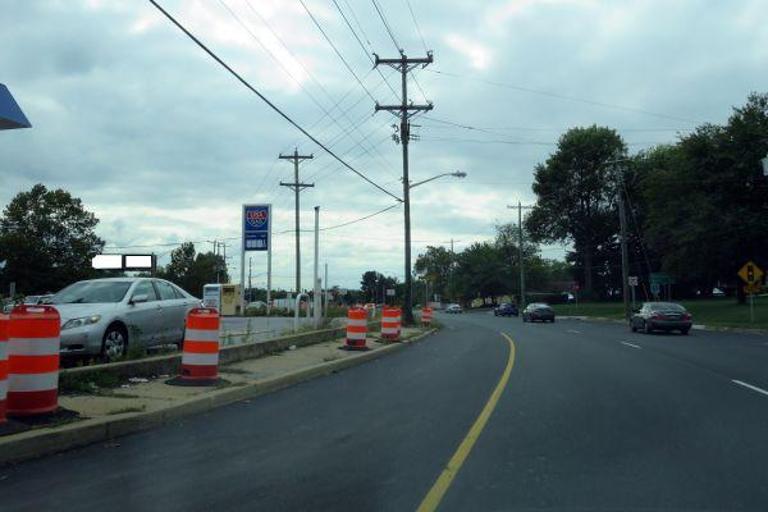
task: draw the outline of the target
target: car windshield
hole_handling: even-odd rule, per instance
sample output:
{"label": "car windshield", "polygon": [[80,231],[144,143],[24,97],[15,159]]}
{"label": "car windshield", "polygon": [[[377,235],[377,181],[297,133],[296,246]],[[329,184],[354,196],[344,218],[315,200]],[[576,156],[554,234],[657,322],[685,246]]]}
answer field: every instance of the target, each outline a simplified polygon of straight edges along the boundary
{"label": "car windshield", "polygon": [[55,294],[51,300],[51,304],[91,303],[113,303],[120,302],[125,296],[132,282],[122,281],[82,281],[73,284]]}
{"label": "car windshield", "polygon": [[649,308],[653,311],[665,311],[686,312],[685,308],[678,304],[672,303],[652,303]]}

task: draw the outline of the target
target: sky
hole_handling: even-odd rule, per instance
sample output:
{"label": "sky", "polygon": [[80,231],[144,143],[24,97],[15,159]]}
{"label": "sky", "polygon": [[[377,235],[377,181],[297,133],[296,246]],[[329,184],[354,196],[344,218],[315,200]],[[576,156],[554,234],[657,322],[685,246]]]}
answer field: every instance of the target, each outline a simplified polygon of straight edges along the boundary
{"label": "sky", "polygon": [[[461,250],[473,242],[492,239],[496,225],[517,220],[507,205],[536,201],[531,189],[534,167],[555,150],[558,138],[567,128],[597,124],[617,129],[632,153],[674,140],[704,122],[722,123],[750,92],[768,89],[768,0],[698,1],[498,0],[471,2],[455,0],[159,0],[164,7],[269,100],[358,171],[399,198],[402,194],[401,147],[393,141],[395,118],[386,111],[374,112],[374,100],[388,105],[399,101],[400,76],[391,68],[372,69],[371,54],[396,58],[400,47],[412,58],[434,51],[434,63],[409,75],[408,94],[416,105],[431,101],[435,109],[412,120],[419,139],[409,144],[411,182],[458,170],[468,173],[465,179],[446,177],[412,189],[413,259],[430,244]],[[293,164],[277,156],[297,150],[315,157],[300,164],[300,181],[316,185],[301,192],[302,287],[310,288],[313,259],[313,206],[320,206],[320,226],[326,228],[358,219],[395,204],[395,200],[343,167],[217,64],[145,0],[3,0],[0,21],[0,82],[7,85],[34,127],[0,133],[0,206],[36,183],[69,191],[101,220],[96,232],[107,242],[106,252],[155,252],[163,265],[179,242],[194,241],[198,250],[210,251],[213,239],[226,241],[229,273],[239,282],[241,204],[273,203],[273,286],[291,289],[294,282],[294,194],[279,183],[293,180]],[[363,221],[320,232],[320,265],[328,263],[330,284],[357,289],[362,272],[373,269],[403,280],[403,212],[402,205]],[[250,252],[254,285],[266,284],[266,256]],[[563,258],[564,247],[542,246],[543,257]]]}

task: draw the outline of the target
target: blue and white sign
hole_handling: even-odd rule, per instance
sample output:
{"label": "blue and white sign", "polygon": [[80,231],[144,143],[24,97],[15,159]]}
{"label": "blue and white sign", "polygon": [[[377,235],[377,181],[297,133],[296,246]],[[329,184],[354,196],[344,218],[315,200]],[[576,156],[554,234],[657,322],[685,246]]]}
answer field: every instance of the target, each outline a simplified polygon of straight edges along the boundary
{"label": "blue and white sign", "polygon": [[269,251],[271,226],[271,205],[267,204],[253,204],[249,205],[243,205],[243,251]]}

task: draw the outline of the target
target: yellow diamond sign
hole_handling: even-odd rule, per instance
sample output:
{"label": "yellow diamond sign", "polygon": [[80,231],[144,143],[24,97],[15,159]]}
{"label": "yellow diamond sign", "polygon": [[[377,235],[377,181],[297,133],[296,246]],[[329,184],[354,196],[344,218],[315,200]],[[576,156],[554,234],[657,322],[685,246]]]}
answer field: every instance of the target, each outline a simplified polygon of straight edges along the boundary
{"label": "yellow diamond sign", "polygon": [[745,263],[738,272],[739,277],[748,284],[753,284],[761,282],[764,274],[763,270],[758,267],[754,262],[750,261]]}

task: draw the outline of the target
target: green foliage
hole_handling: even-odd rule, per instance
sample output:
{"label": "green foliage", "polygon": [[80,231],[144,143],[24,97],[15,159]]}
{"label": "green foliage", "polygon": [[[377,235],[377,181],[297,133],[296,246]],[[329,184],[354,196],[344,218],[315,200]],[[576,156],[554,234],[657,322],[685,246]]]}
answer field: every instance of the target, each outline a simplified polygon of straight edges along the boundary
{"label": "green foliage", "polygon": [[0,261],[6,260],[5,268],[0,273],[0,288],[7,289],[9,282],[16,282],[18,290],[24,294],[54,292],[78,280],[90,278],[98,274],[91,267],[91,259],[102,251],[105,243],[93,232],[99,220],[84,208],[82,201],[61,189],[50,190],[38,183],[31,190],[17,194],[5,208],[0,219]]}
{"label": "green foliage", "polygon": [[425,252],[417,256],[414,266],[414,270],[423,280],[428,281],[432,292],[447,297],[451,297],[455,295],[455,290],[451,289],[451,274],[455,259],[453,254],[447,249],[443,247],[428,246]]}
{"label": "green foliage", "polygon": [[536,166],[533,190],[537,197],[537,203],[524,223],[534,242],[568,242],[574,245],[576,259],[581,263],[579,269],[587,296],[593,292],[594,285],[593,276],[607,258],[605,252],[606,247],[615,241],[618,224],[618,216],[616,212],[616,192],[618,188],[615,165],[610,165],[611,161],[625,158],[627,149],[624,142],[614,129],[595,126],[584,128],[571,128],[559,139],[557,150],[544,163]]}
{"label": "green foliage", "polygon": [[202,253],[196,253],[193,243],[187,242],[172,251],[170,263],[165,267],[158,269],[157,275],[174,283],[196,296],[201,296],[204,285],[217,282],[217,274],[219,282],[225,283],[229,282],[229,277],[223,257],[212,252]]}
{"label": "green foliage", "polygon": [[361,290],[363,302],[372,302],[377,303],[383,301],[385,298],[386,289],[398,289],[398,282],[396,278],[392,277],[387,277],[382,274],[372,270],[364,273],[361,280]]}

